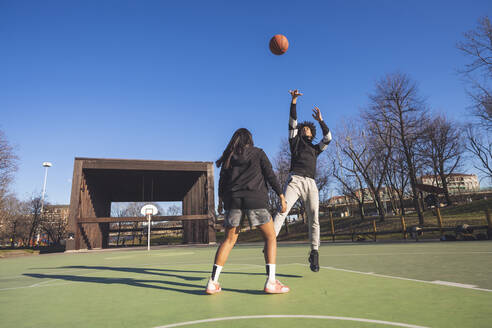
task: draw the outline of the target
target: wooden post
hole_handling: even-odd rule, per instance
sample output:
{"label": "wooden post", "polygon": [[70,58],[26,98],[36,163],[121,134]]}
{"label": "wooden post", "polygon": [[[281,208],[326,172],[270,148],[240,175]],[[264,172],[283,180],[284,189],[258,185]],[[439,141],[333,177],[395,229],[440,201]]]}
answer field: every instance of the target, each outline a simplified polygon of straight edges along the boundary
{"label": "wooden post", "polygon": [[442,230],[443,226],[442,219],[438,205],[436,205],[436,211],[438,222],[438,223],[440,230],[440,236],[442,239],[443,233],[443,228]]}
{"label": "wooden post", "polygon": [[374,239],[375,243],[377,239],[377,232],[376,221],[374,218],[373,223]]}
{"label": "wooden post", "polygon": [[335,242],[335,232],[334,223],[332,215],[332,211],[333,210],[329,209],[329,214],[331,226],[332,237],[332,241]]}
{"label": "wooden post", "polygon": [[401,221],[403,237],[405,239],[407,239],[407,233],[406,229],[407,231],[405,220],[403,215],[401,215]]}
{"label": "wooden post", "polygon": [[492,238],[492,219],[490,214],[490,210],[487,208],[486,207],[485,213],[488,227],[487,230],[488,239],[491,240]]}

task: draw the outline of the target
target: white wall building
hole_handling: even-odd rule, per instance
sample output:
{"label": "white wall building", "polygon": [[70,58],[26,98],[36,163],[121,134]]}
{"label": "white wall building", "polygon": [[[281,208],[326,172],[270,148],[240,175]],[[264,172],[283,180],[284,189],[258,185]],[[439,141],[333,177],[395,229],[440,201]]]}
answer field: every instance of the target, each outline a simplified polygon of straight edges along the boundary
{"label": "white wall building", "polygon": [[[450,194],[456,194],[469,192],[480,191],[480,186],[479,181],[477,175],[471,174],[467,174],[455,173],[448,176],[448,190]],[[425,175],[418,178],[422,184],[437,186],[436,180],[439,183],[439,187],[442,187],[442,183],[439,176]]]}

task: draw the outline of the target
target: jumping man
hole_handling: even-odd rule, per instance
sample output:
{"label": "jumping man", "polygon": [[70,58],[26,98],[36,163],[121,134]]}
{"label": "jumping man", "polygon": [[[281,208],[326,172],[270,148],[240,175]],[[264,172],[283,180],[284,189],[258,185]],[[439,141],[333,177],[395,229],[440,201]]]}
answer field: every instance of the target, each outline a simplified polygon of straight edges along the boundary
{"label": "jumping man", "polygon": [[317,158],[326,148],[332,139],[331,134],[323,119],[319,108],[314,107],[312,116],[320,124],[323,134],[322,140],[317,144],[311,143],[316,135],[316,129],[314,123],[306,121],[297,125],[297,119],[296,104],[298,96],[303,95],[297,90],[289,91],[292,97],[290,108],[289,131],[289,140],[291,155],[291,161],[290,174],[285,186],[284,193],[287,205],[287,209],[284,213],[278,212],[274,220],[275,230],[277,237],[290,210],[299,198],[303,200],[308,218],[309,234],[311,245],[311,251],[309,257],[310,269],[315,272],[319,271],[319,256],[318,251],[320,243],[319,212],[319,193],[315,180]]}

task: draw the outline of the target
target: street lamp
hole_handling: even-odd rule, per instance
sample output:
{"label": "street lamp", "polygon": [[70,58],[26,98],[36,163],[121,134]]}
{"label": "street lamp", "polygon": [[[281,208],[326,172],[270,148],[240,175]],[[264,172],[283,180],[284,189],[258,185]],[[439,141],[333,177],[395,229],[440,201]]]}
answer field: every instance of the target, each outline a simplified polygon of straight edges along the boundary
{"label": "street lamp", "polygon": [[[50,162],[43,162],[42,164],[45,168],[45,172],[43,188],[41,202],[41,208],[40,215],[42,219],[43,213],[44,203],[44,199],[45,195],[47,178],[48,168],[52,166],[52,163]],[[39,243],[40,236],[38,232],[37,241]]]}
{"label": "street lamp", "polygon": [[43,162],[43,167],[45,167],[45,174],[43,187],[41,205],[41,215],[42,215],[44,204],[44,199],[45,195],[47,178],[48,168],[52,166],[52,163],[50,162]]}

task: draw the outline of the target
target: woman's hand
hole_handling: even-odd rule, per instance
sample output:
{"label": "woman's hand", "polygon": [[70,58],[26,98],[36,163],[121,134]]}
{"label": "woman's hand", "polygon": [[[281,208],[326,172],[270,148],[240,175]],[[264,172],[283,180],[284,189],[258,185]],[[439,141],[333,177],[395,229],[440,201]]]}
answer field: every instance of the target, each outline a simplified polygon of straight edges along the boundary
{"label": "woman's hand", "polygon": [[285,197],[282,193],[280,196],[281,204],[281,211],[279,212],[284,213],[287,211],[287,206],[286,202]]}
{"label": "woman's hand", "polygon": [[223,202],[221,198],[219,198],[218,205],[218,213],[219,215],[222,214],[223,210]]}

